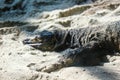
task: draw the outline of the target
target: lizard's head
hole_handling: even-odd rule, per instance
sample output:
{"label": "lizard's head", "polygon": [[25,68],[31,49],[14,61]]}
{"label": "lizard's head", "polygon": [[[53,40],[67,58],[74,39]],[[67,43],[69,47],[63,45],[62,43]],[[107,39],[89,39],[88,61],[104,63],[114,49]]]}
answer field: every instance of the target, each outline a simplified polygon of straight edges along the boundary
{"label": "lizard's head", "polygon": [[25,39],[23,42],[23,44],[27,44],[35,48],[39,49],[43,51],[53,51],[56,43],[56,40],[54,32],[52,32],[44,30],[45,31],[40,32],[40,34],[36,36],[32,39]]}

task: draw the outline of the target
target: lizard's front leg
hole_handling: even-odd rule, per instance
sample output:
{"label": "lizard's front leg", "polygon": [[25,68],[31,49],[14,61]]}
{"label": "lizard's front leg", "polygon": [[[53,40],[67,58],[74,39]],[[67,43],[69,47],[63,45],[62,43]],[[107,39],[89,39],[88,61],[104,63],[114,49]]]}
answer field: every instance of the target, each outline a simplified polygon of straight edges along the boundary
{"label": "lizard's front leg", "polygon": [[96,41],[92,41],[83,47],[71,49],[70,48],[67,52],[66,50],[66,54],[63,55],[63,57],[65,60],[70,59],[72,61],[72,65],[79,65],[83,66],[83,65],[87,66],[96,65],[100,62],[100,58],[99,60],[98,55],[100,55],[101,54],[99,50],[99,43],[95,42]]}

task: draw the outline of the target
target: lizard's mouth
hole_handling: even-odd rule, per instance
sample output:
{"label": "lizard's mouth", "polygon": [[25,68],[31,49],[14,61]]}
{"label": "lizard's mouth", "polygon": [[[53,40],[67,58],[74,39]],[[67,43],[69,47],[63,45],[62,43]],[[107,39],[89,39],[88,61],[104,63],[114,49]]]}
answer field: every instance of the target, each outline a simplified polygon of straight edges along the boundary
{"label": "lizard's mouth", "polygon": [[37,41],[33,39],[25,39],[23,42],[23,44],[25,44],[29,45],[33,47],[41,46],[42,44],[42,40]]}

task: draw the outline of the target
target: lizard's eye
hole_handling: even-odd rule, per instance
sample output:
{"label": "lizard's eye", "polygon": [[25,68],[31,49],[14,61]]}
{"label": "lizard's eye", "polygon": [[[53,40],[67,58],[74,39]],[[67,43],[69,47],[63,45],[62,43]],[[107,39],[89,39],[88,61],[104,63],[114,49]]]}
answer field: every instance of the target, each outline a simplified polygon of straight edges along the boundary
{"label": "lizard's eye", "polygon": [[42,38],[41,40],[40,36],[37,36],[33,39],[38,42],[42,42]]}

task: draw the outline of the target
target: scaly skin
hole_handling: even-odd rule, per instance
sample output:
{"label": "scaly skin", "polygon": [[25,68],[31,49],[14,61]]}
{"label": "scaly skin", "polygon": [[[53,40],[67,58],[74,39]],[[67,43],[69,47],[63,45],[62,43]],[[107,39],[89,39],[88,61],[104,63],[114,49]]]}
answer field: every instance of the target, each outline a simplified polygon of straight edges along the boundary
{"label": "scaly skin", "polygon": [[[71,49],[65,54],[60,58],[64,60],[61,60],[59,63],[60,66],[64,67],[66,63],[67,67],[68,66],[72,64],[79,65],[87,65],[91,66],[99,64],[101,58],[106,55],[113,55],[113,53],[118,52],[120,51],[120,22],[118,21],[119,22],[114,22],[107,25],[102,25],[98,27],[90,27],[77,29],[63,30],[46,31],[42,31],[39,36],[38,36],[33,39],[27,39],[23,41],[24,44],[28,44],[35,48],[39,49],[43,51],[62,51],[67,49]],[[68,59],[68,63],[67,61]],[[71,59],[71,63],[70,61]],[[37,43],[39,44],[36,44]]]}

